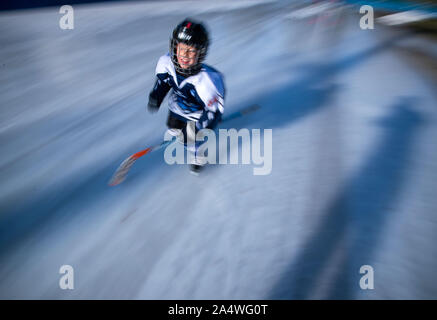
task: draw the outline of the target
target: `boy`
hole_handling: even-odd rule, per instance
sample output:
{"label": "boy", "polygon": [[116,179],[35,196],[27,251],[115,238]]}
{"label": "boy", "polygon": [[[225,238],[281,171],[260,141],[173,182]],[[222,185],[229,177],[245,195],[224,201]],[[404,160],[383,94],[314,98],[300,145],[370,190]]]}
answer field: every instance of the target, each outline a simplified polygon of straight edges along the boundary
{"label": "boy", "polygon": [[[168,132],[172,135],[184,140],[185,145],[188,141],[195,142],[196,132],[204,128],[213,129],[221,119],[223,112],[225,89],[222,74],[208,65],[202,63],[206,56],[209,44],[209,38],[208,33],[203,24],[187,18],[174,28],[170,43],[170,52],[159,59],[155,72],[157,77],[155,85],[149,96],[148,108],[149,112],[157,112],[166,94],[172,89],[169,99],[169,112],[167,120]],[[205,161],[196,155],[198,147],[197,143],[194,149],[189,151],[194,153],[193,161],[190,165],[191,172],[197,175]],[[191,121],[194,125],[186,125]]]}

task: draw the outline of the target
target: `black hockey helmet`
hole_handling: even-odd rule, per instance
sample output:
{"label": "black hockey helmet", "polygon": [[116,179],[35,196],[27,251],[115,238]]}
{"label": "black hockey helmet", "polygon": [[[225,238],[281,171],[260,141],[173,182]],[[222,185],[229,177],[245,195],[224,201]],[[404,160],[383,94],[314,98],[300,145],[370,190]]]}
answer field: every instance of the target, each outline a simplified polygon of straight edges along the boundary
{"label": "black hockey helmet", "polygon": [[[193,75],[199,72],[201,68],[201,65],[205,58],[208,50],[209,42],[209,36],[207,31],[203,24],[187,17],[184,21],[177,25],[172,34],[170,41],[170,55],[176,71],[182,75],[187,76]],[[197,60],[196,64],[189,68],[184,69],[179,64],[177,58],[177,43],[183,43],[195,47],[198,51]]]}

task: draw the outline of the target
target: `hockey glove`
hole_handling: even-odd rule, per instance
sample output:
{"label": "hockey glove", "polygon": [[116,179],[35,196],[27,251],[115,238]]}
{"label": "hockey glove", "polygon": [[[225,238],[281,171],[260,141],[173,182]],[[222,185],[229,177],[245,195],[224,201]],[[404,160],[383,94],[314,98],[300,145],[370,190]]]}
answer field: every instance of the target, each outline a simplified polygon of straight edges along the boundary
{"label": "hockey glove", "polygon": [[147,108],[150,113],[156,113],[159,109],[160,106],[157,100],[150,95],[149,98],[149,100]]}

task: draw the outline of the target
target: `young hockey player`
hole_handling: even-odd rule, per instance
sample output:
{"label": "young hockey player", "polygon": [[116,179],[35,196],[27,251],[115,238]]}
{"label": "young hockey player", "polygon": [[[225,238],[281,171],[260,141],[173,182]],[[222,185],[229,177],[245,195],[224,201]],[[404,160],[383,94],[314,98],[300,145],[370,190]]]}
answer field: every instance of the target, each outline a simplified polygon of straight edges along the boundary
{"label": "young hockey player", "polygon": [[[148,109],[151,113],[157,111],[167,93],[172,90],[169,97],[169,112],[167,120],[168,132],[185,143],[194,142],[197,132],[202,129],[213,129],[221,119],[223,113],[225,89],[222,74],[208,65],[202,63],[206,57],[210,41],[208,33],[203,24],[187,18],[174,28],[170,42],[170,52],[160,57],[155,72],[157,78],[154,87],[149,96]],[[195,144],[194,149],[189,150],[193,155],[190,167],[192,173],[197,174],[205,163],[197,153],[199,145]],[[192,121],[191,125],[186,124]]]}

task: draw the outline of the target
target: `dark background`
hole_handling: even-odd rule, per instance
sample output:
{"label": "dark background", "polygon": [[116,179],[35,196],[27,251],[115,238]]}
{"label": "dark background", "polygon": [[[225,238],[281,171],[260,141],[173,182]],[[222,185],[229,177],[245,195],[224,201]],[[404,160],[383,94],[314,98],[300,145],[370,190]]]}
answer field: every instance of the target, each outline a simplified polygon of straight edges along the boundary
{"label": "dark background", "polygon": [[101,2],[114,2],[119,0],[92,1],[94,0],[41,0],[37,1],[33,0],[4,0],[0,2],[0,10],[12,10],[23,9],[43,7],[56,6],[69,5],[86,3]]}

